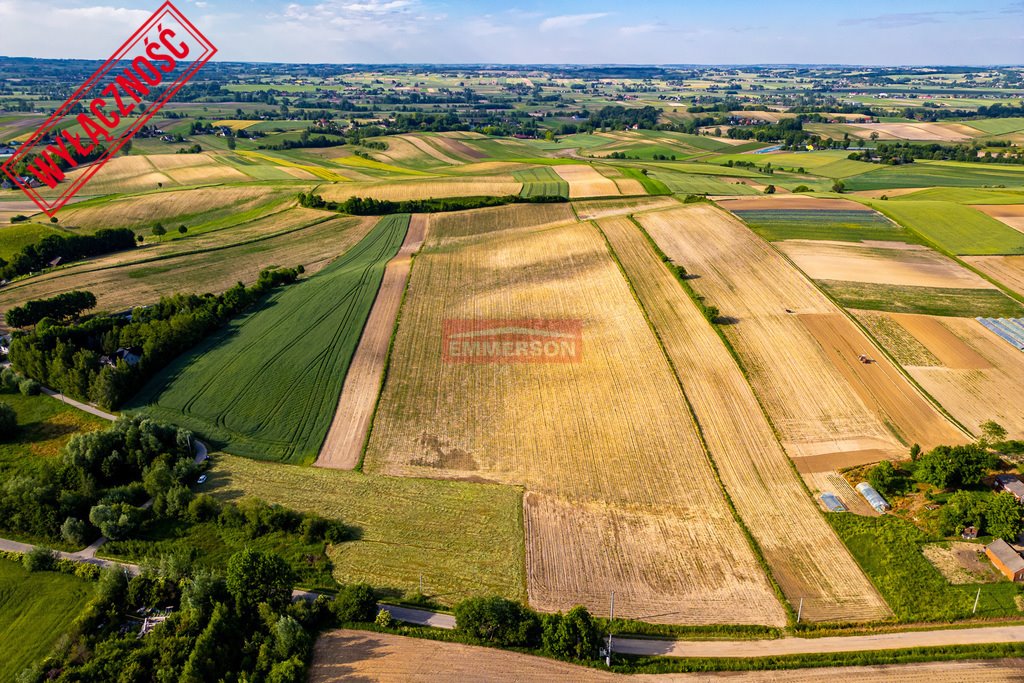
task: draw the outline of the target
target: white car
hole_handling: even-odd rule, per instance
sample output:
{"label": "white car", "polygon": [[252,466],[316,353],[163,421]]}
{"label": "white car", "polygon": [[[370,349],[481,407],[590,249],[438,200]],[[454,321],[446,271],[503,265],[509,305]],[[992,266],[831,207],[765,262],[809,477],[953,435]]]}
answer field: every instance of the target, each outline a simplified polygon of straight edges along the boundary
{"label": "white car", "polygon": [[197,483],[199,484],[203,484],[205,483],[207,479],[207,475],[203,474],[198,478]]}

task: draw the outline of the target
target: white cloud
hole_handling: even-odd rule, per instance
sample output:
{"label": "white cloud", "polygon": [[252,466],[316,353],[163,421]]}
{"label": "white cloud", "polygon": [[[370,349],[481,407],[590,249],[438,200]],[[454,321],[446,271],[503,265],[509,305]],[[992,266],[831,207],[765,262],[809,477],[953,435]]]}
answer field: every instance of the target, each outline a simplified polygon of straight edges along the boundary
{"label": "white cloud", "polygon": [[153,14],[147,11],[119,7],[101,6],[94,6],[90,7],[70,8],[58,8],[50,11],[64,19],[98,19],[107,21],[112,20],[123,22],[130,21],[137,24],[141,24]]}
{"label": "white cloud", "polygon": [[556,16],[547,18],[542,21],[539,26],[539,31],[549,31],[580,27],[592,21],[608,16],[608,12],[600,12],[596,13],[591,13]]}
{"label": "white cloud", "polygon": [[664,30],[663,27],[657,24],[649,23],[627,26],[623,26],[618,29],[621,34],[628,36],[644,34]]}

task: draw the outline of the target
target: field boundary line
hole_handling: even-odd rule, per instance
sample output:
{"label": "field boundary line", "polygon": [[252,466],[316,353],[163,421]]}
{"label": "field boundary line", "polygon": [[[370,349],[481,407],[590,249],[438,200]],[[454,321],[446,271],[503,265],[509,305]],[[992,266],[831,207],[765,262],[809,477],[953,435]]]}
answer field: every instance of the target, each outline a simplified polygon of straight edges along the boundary
{"label": "field boundary line", "polygon": [[[639,298],[632,282],[607,236],[596,221],[588,221],[601,235],[604,240],[610,256],[614,260],[634,299],[671,370],[680,389],[698,439],[720,491],[735,521],[741,530],[772,588],[785,613],[788,627],[795,624],[795,613],[785,596],[757,541],[738,512],[730,495],[721,478],[717,464],[710,450],[701,425],[675,365],[667,352],[662,338],[653,324],[646,308]],[[637,226],[631,215],[627,215],[628,220]]]}

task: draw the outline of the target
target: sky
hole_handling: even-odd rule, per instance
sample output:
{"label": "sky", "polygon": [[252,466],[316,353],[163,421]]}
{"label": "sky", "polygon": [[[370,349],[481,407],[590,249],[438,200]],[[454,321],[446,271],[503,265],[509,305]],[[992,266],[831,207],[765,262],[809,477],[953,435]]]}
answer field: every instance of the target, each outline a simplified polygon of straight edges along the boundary
{"label": "sky", "polygon": [[[565,2],[522,0],[175,0],[177,6],[219,49],[217,60],[318,63],[382,63],[763,64],[793,63],[874,65],[1024,64],[1024,0],[863,0],[799,2],[791,0],[720,0],[700,3],[689,0],[574,0]],[[106,59],[159,5],[163,0],[0,0],[0,56]]]}

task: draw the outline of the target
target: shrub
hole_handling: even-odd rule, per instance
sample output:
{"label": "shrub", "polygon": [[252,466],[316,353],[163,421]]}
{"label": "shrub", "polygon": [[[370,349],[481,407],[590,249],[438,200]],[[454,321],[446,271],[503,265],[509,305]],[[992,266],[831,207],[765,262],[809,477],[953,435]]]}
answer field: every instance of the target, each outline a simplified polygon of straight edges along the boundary
{"label": "shrub", "polygon": [[551,654],[558,657],[580,660],[591,660],[597,653],[601,638],[597,627],[588,611],[583,606],[576,606],[566,614],[546,615],[544,619],[543,646]]}
{"label": "shrub", "polygon": [[363,583],[346,585],[339,591],[332,604],[332,610],[340,622],[368,622],[374,620],[377,610],[376,598],[371,587]]}
{"label": "shrub", "polygon": [[55,565],[57,558],[56,554],[51,549],[40,547],[35,547],[23,556],[22,562],[25,569],[31,572],[51,570]]}
{"label": "shrub", "polygon": [[142,522],[143,510],[124,502],[97,505],[92,508],[89,515],[90,522],[99,528],[102,535],[112,540],[122,539],[131,535],[138,529]]}
{"label": "shrub", "polygon": [[540,623],[536,614],[519,603],[498,597],[478,597],[465,600],[458,604],[455,610],[458,631],[478,640],[499,645],[517,647],[536,645],[540,636]]}
{"label": "shrub", "polygon": [[85,545],[87,538],[87,529],[84,521],[74,517],[68,517],[61,526],[61,536],[65,542],[72,546],[79,547]]}
{"label": "shrub", "polygon": [[900,495],[906,492],[910,484],[908,478],[889,461],[883,461],[868,471],[867,479],[871,486],[884,495]]}
{"label": "shrub", "polygon": [[0,440],[9,440],[15,436],[18,430],[17,419],[17,415],[13,407],[6,403],[0,403]]}
{"label": "shrub", "polygon": [[189,520],[197,523],[211,520],[217,518],[221,512],[221,507],[219,502],[213,497],[206,493],[198,495],[189,502],[188,507],[188,514]]}
{"label": "shrub", "polygon": [[20,381],[18,385],[18,388],[21,394],[25,396],[38,396],[41,392],[41,386],[35,379],[27,378]]}
{"label": "shrub", "polygon": [[5,367],[0,373],[0,387],[4,391],[11,392],[19,389],[19,384],[22,378],[12,367]]}
{"label": "shrub", "polygon": [[374,623],[379,627],[387,629],[394,627],[394,619],[390,611],[386,609],[381,609],[376,616]]}

